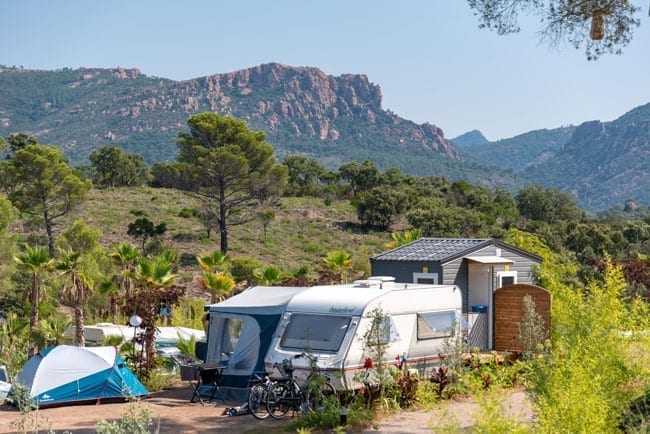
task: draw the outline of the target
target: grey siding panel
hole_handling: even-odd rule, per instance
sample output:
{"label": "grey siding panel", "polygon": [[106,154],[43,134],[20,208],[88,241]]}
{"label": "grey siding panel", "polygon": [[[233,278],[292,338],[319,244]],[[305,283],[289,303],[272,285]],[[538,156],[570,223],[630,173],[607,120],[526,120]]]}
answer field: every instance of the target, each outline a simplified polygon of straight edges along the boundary
{"label": "grey siding panel", "polygon": [[430,262],[406,261],[371,261],[371,274],[374,276],[391,276],[395,278],[398,283],[413,283],[413,273],[421,273],[425,267],[428,269],[427,273],[438,273],[439,283],[443,283],[442,269],[440,263]]}
{"label": "grey siding panel", "polygon": [[455,260],[445,264],[443,270],[443,275],[442,284],[451,285],[457,285],[461,290],[462,298],[463,312],[468,312],[468,276],[467,261],[462,258],[459,258]]}

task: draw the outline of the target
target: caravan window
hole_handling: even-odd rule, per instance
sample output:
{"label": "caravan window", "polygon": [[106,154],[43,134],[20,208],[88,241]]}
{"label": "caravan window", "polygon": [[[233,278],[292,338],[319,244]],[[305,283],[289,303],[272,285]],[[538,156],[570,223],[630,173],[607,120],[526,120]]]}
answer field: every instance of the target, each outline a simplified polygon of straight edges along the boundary
{"label": "caravan window", "polygon": [[439,338],[447,337],[453,335],[453,331],[456,321],[456,315],[455,311],[451,310],[449,311],[442,311],[422,313],[417,313],[417,337],[419,340]]}
{"label": "caravan window", "polygon": [[282,348],[303,350],[308,349],[312,351],[337,352],[347,331],[351,318],[350,316],[323,315],[315,314],[298,314],[296,313],[291,315],[289,322],[282,336],[280,344]]}
{"label": "caravan window", "polygon": [[380,343],[388,344],[389,343],[395,342],[400,340],[400,336],[397,330],[397,328],[392,317],[388,315],[384,317],[383,321],[374,320],[371,326],[370,332],[374,339],[378,339]]}

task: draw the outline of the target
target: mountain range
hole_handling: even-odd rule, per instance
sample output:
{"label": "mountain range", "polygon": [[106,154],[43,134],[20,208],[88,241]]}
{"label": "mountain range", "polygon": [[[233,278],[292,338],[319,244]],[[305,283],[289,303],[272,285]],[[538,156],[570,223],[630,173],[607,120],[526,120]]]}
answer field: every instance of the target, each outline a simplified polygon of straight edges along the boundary
{"label": "mountain range", "polygon": [[292,154],[300,154],[317,159],[328,168],[336,169],[346,162],[369,160],[382,170],[395,166],[412,175],[434,175],[494,187],[500,186],[515,191],[531,181],[558,187],[574,194],[585,208],[594,210],[610,207],[632,196],[640,203],[649,204],[648,189],[649,108],[639,108],[611,123],[602,123],[535,131],[509,139],[490,142],[477,130],[448,141],[440,127],[429,123],[419,124],[402,118],[382,107],[381,89],[364,75],[329,76],[319,69],[270,63],[243,70],[182,81],[146,76],[136,69],[112,68],[88,68],[42,71],[0,66],[0,138],[19,131],[36,136],[40,143],[61,147],[73,165],[87,164],[87,158],[94,149],[106,145],[114,145],[142,155],[148,163],[174,160],[177,151],[175,140],[179,131],[185,131],[187,118],[197,112],[212,111],[244,119],[252,129],[264,130],[279,159]]}

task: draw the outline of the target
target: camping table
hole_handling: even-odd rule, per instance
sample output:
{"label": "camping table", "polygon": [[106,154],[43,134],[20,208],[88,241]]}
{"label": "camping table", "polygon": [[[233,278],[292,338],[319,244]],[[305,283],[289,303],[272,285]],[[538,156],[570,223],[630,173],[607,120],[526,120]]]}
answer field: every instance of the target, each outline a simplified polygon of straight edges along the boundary
{"label": "camping table", "polygon": [[[222,401],[226,401],[219,387],[222,371],[227,366],[216,363],[205,363],[194,365],[197,372],[196,381],[189,381],[195,391],[190,402],[194,402],[197,397],[203,406],[214,399],[216,393],[218,393]],[[210,386],[210,396],[208,400],[204,400],[199,393],[202,386]]]}

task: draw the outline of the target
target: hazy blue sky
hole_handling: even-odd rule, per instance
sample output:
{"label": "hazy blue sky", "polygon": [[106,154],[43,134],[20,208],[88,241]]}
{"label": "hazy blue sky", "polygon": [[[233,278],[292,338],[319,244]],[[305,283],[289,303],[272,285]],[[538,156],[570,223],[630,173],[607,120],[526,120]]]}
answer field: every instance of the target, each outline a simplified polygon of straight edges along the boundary
{"label": "hazy blue sky", "polygon": [[464,0],[350,0],[340,1],[278,0],[274,1],[162,0],[0,0],[0,64],[37,69],[55,69],[67,67],[135,67],[147,75],[182,80],[218,73],[223,73],[271,62],[319,68],[329,75],[364,74],[383,91],[382,107],[416,123],[431,122],[442,128],[449,139],[472,129],[479,129],[492,141],[535,129],[552,128],[597,119],[611,121],[636,106],[650,102],[650,20],[644,10],[634,39],[621,56],[609,56],[589,63],[582,52],[569,47],[554,50],[538,43],[537,32],[541,26],[532,20],[520,34],[504,37],[480,28]]}

